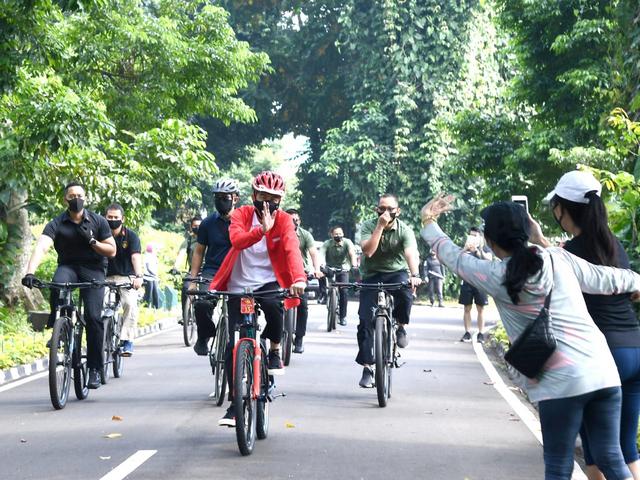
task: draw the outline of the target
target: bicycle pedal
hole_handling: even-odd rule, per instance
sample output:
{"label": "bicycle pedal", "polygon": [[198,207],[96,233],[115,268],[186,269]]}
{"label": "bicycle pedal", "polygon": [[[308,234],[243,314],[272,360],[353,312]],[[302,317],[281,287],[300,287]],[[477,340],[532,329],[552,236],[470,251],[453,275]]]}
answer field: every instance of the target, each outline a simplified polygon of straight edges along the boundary
{"label": "bicycle pedal", "polygon": [[272,400],[279,397],[285,397],[288,395],[284,392],[274,395],[271,396]]}

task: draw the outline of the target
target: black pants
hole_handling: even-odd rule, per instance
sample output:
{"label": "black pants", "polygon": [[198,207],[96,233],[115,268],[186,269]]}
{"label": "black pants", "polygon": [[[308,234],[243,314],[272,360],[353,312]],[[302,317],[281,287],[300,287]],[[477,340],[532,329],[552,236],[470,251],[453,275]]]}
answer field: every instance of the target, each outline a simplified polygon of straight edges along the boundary
{"label": "black pants", "polygon": [[308,317],[308,299],[306,293],[301,296],[299,306],[297,307],[296,330],[295,334],[297,339],[299,337],[301,338],[305,336],[306,332]]}
{"label": "black pants", "polygon": [[326,277],[323,277],[319,279],[318,278],[319,286],[318,300],[325,299],[326,299],[327,289],[327,282]]}
{"label": "black pants", "polygon": [[[104,287],[80,289],[80,295],[83,303],[84,317],[86,325],[87,361],[88,368],[102,368],[103,362],[102,354],[104,338],[104,324],[101,317],[104,297]],[[87,267],[80,265],[59,265],[53,277],[52,282],[67,283],[86,282],[94,280],[103,281],[105,277],[105,270],[100,267]],[[55,321],[55,314],[56,308],[59,303],[59,290],[52,288],[50,300],[51,312],[47,326],[51,328]]]}
{"label": "black pants", "polygon": [[[346,288],[339,288],[339,304],[340,318],[345,318],[347,314],[348,296]],[[344,272],[335,274],[335,282],[343,283],[347,283],[349,280],[349,272],[348,271]]]}
{"label": "black pants", "polygon": [[[374,289],[360,290],[359,321],[357,335],[359,350],[356,358],[356,362],[362,365],[372,365],[374,362],[374,327],[373,312],[377,305],[377,290]],[[400,324],[408,324],[413,300],[411,289],[403,289],[390,292],[394,299],[394,308],[393,315]],[[395,283],[406,282],[409,274],[405,271],[385,273],[378,273],[363,279],[363,283]]]}
{"label": "black pants", "polygon": [[434,298],[435,296],[440,304],[443,302],[443,279],[437,277],[429,276],[428,279],[427,290],[430,303],[433,304],[434,302]]}
{"label": "black pants", "polygon": [[147,280],[145,287],[145,291],[144,295],[143,300],[150,308],[158,309],[162,306],[160,305],[159,288],[159,282],[156,280]]}
{"label": "black pants", "polygon": [[[277,298],[261,298],[256,301],[264,315],[266,322],[266,326],[261,335],[261,339],[268,339],[272,342],[279,343],[281,342],[283,327],[284,306],[281,299]],[[232,365],[235,336],[234,333],[237,325],[239,325],[242,319],[242,315],[240,312],[240,297],[234,297],[229,299],[228,303],[229,325],[229,342],[227,346],[225,367],[228,374],[227,376],[230,395],[230,399],[233,388],[233,379],[231,373],[233,369]],[[265,285],[254,291],[256,292],[274,290],[281,288],[277,282],[273,282]]]}
{"label": "black pants", "polygon": [[[197,334],[199,339],[215,337],[216,329],[213,318],[213,314],[216,302],[211,300],[194,300],[194,312],[197,328]],[[202,276],[207,279],[215,277],[215,271],[206,270],[202,272]],[[206,284],[198,284],[199,291],[207,291],[210,286]]]}

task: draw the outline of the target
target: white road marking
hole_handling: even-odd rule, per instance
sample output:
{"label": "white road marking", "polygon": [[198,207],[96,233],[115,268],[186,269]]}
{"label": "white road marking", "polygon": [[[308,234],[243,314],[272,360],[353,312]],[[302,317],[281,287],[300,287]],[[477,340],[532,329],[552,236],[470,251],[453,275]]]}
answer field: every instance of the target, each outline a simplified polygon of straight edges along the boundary
{"label": "white road marking", "polygon": [[[473,347],[479,361],[492,382],[494,387],[511,407],[522,421],[533,434],[540,444],[543,444],[541,429],[541,425],[536,417],[520,400],[507,386],[488,358],[481,344],[478,343],[474,334],[473,339]],[[574,460],[574,468],[572,480],[587,480],[586,476],[578,464]]]}
{"label": "white road marking", "polygon": [[139,450],[128,458],[122,463],[116,467],[99,480],[121,480],[125,478],[157,452],[157,450]]}

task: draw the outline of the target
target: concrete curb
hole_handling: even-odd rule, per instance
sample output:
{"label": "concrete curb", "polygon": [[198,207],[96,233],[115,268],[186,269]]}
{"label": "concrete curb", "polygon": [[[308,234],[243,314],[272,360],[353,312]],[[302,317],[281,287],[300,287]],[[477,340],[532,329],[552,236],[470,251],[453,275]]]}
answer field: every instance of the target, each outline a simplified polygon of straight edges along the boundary
{"label": "concrete curb", "polygon": [[[49,363],[48,358],[40,358],[29,364],[15,366],[4,370],[0,370],[0,386],[25,378],[48,369]],[[154,324],[138,328],[135,339],[144,337],[151,334],[168,328],[177,324],[177,317],[163,317]]]}

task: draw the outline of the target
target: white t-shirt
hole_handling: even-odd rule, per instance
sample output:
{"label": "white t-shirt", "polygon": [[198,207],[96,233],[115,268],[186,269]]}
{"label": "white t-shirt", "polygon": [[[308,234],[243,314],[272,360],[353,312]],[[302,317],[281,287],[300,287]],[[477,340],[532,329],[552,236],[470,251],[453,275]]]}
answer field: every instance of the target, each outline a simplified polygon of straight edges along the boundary
{"label": "white t-shirt", "polygon": [[[228,284],[228,290],[232,292],[242,292],[247,289],[255,290],[269,283],[277,281],[275,275],[268,253],[267,248],[266,238],[264,235],[262,239],[253,245],[241,251],[234,265]],[[262,225],[254,212],[252,223],[252,229]]]}

